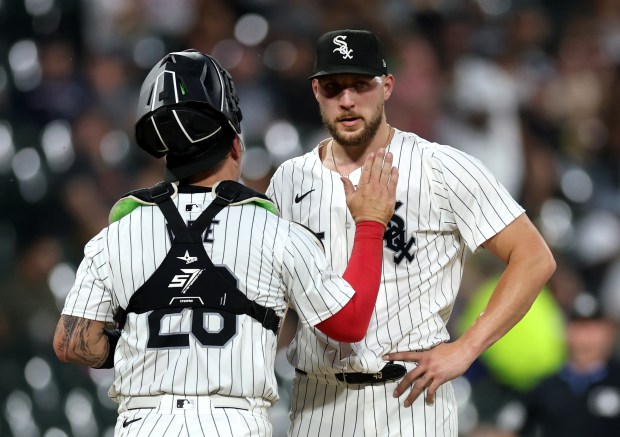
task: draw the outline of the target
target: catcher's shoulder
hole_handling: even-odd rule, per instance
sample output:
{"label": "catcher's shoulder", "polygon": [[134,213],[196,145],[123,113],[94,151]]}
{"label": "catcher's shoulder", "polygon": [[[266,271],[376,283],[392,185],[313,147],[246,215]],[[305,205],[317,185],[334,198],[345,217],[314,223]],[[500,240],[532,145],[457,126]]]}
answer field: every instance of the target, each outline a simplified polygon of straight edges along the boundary
{"label": "catcher's shoulder", "polygon": [[173,183],[162,182],[148,188],[142,188],[131,191],[123,195],[112,207],[109,214],[108,221],[110,224],[120,220],[141,206],[153,206],[162,201],[168,198],[173,198],[177,196],[178,192],[177,184]]}

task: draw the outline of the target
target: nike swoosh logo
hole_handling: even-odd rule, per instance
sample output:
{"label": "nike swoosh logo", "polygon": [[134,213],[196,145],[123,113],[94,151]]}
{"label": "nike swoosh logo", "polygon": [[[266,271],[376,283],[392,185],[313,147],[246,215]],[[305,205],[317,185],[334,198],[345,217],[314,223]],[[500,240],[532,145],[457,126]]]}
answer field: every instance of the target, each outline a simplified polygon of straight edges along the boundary
{"label": "nike swoosh logo", "polygon": [[143,418],[134,418],[136,419],[129,420],[125,419],[122,426],[125,427],[126,427],[135,422],[142,419]]}
{"label": "nike swoosh logo", "polygon": [[315,190],[313,189],[311,189],[311,190],[307,192],[300,196],[301,195],[296,195],[294,200],[296,204],[297,203],[298,203],[309,194]]}

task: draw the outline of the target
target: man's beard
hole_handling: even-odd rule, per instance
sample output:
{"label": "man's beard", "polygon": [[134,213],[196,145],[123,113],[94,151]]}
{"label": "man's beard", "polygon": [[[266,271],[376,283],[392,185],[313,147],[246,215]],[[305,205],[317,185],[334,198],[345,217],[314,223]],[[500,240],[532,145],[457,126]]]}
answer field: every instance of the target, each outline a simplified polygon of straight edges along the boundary
{"label": "man's beard", "polygon": [[[374,116],[370,121],[363,120],[364,126],[361,131],[352,134],[347,132],[345,136],[337,130],[336,122],[330,122],[322,110],[321,111],[321,117],[324,125],[336,142],[342,146],[348,147],[351,146],[362,146],[368,144],[375,136],[381,124],[383,116],[383,108],[380,106]],[[340,118],[346,118],[346,115],[341,115]]]}

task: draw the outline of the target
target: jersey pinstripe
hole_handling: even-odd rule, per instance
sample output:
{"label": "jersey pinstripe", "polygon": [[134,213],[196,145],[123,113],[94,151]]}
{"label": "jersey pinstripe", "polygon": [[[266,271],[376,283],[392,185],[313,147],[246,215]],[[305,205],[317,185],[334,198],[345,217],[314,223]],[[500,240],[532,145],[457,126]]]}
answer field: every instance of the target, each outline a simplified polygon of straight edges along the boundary
{"label": "jersey pinstripe", "polygon": [[[186,309],[161,319],[155,328],[149,326],[148,313],[140,314],[130,313],[115,353],[115,380],[110,390],[110,397],[143,396],[167,393],[191,396],[219,394],[238,397],[262,398],[273,404],[278,398],[277,385],[273,370],[276,348],[276,335],[251,317],[244,315],[235,317],[235,332],[222,346],[201,343],[193,334],[193,310]],[[249,299],[275,310],[282,316],[288,302],[300,316],[301,323],[309,326],[317,324],[341,309],[355,293],[351,286],[329,269],[319,242],[304,228],[283,219],[254,204],[248,203],[226,208],[217,215],[212,226],[204,233],[205,249],[214,264],[226,266],[238,280],[238,287]],[[118,306],[126,308],[131,296],[153,273],[167,254],[171,243],[163,215],[157,206],[142,206],[103,230],[86,245],[84,258],[78,269],[75,282],[66,299],[63,314],[110,322]],[[212,199],[211,193],[192,188],[173,199],[185,222],[195,220]],[[176,348],[147,348],[149,336],[187,335],[189,346]],[[218,314],[206,312],[200,325],[209,332],[220,332],[224,323]],[[179,275],[178,280],[183,281],[186,275]]]}
{"label": "jersey pinstripe", "polygon": [[380,384],[350,385],[335,383],[325,383],[317,379],[300,375],[295,381],[291,398],[292,402],[293,419],[288,435],[309,437],[314,436],[371,437],[383,436],[396,437],[407,436],[442,437],[457,436],[458,432],[456,405],[451,384],[444,384],[438,388],[433,405],[425,404],[424,399],[420,396],[410,408],[403,408],[392,395],[397,385],[397,381]]}
{"label": "jersey pinstripe", "polygon": [[[425,403],[423,395],[418,397],[411,408],[405,408],[401,400],[391,396],[398,381],[379,384],[351,385],[338,381],[333,374],[341,372],[376,373],[385,365],[381,358],[385,353],[428,349],[450,338],[446,327],[460,285],[466,250],[477,251],[481,244],[500,231],[522,213],[522,209],[478,160],[450,147],[431,143],[413,134],[396,130],[389,148],[400,174],[396,195],[396,209],[384,235],[383,270],[377,303],[365,338],[354,344],[337,343],[313,328],[299,326],[287,352],[290,363],[308,375],[297,374],[293,383],[289,436],[336,435],[347,437],[403,436],[454,437],[458,436],[457,405],[450,382],[439,387],[432,405]],[[343,271],[351,252],[353,237],[353,222],[348,210],[339,174],[326,168],[320,160],[319,145],[306,154],[283,163],[272,178],[267,194],[276,203],[284,217],[301,223],[322,237],[333,269]],[[360,178],[359,168],[348,176],[355,185]],[[411,371],[414,363],[404,363]]]}
{"label": "jersey pinstripe", "polygon": [[[477,251],[482,243],[500,231],[524,211],[480,161],[451,147],[429,142],[413,134],[396,130],[389,148],[400,174],[396,197],[397,201],[395,213],[385,233],[382,279],[376,306],[367,334],[363,340],[352,345],[333,341],[315,329],[300,328],[287,352],[292,365],[309,373],[334,373],[342,371],[377,372],[383,366],[382,355],[389,352],[427,349],[450,338],[446,328],[460,284],[466,250]],[[276,203],[283,217],[301,223],[323,237],[331,267],[341,273],[344,269],[351,251],[354,231],[353,221],[347,209],[343,187],[338,174],[326,168],[320,160],[318,146],[311,151],[284,163],[276,170],[266,194]],[[355,185],[359,179],[359,168],[348,176]]]}

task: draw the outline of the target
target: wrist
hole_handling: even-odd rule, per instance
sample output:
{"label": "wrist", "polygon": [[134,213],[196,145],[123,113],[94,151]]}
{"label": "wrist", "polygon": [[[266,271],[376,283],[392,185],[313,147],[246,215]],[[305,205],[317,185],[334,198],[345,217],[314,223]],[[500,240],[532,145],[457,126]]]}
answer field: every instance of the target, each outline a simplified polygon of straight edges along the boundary
{"label": "wrist", "polygon": [[389,221],[389,219],[386,221],[380,219],[374,216],[362,216],[358,217],[354,217],[354,222],[358,225],[361,223],[374,222],[378,223],[384,227],[384,228],[388,226],[387,225]]}
{"label": "wrist", "polygon": [[386,228],[385,224],[372,220],[364,220],[356,223],[355,239],[366,238],[370,239],[375,238],[382,239]]}

